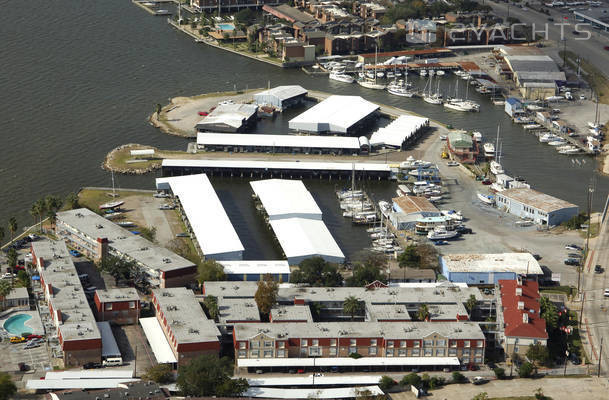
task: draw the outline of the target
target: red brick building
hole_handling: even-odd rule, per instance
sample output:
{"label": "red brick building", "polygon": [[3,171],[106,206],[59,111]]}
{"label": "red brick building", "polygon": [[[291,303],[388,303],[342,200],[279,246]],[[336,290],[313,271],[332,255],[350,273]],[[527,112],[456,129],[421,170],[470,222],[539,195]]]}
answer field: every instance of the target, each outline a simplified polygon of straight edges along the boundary
{"label": "red brick building", "polygon": [[137,291],[133,288],[117,288],[119,289],[98,290],[95,292],[94,301],[97,319],[99,321],[110,321],[119,325],[130,324],[137,324],[140,312],[140,300]]}

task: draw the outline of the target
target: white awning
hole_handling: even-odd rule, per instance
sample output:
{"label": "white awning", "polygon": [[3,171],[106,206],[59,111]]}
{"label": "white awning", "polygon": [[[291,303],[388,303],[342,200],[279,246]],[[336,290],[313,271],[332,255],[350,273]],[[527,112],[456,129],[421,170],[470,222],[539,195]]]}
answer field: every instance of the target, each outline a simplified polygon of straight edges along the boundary
{"label": "white awning", "polygon": [[338,375],[334,374],[332,375],[318,376],[314,378],[313,375],[303,376],[272,377],[264,378],[254,378],[248,379],[249,386],[293,386],[322,385],[377,385],[382,375],[346,375],[342,374]]}
{"label": "white awning", "polygon": [[72,379],[50,380],[46,379],[42,380],[39,379],[35,380],[28,380],[26,383],[26,389],[33,390],[52,390],[75,389],[105,389],[122,387],[123,382],[124,383],[139,381],[139,379]]}
{"label": "white awning", "polygon": [[140,318],[139,320],[153,352],[158,363],[177,363],[177,359],[173,353],[164,333],[156,317],[150,317],[146,318]]}
{"label": "white awning", "polygon": [[279,358],[257,359],[238,359],[238,367],[289,367],[338,366],[350,366],[354,367],[359,366],[459,366],[460,363],[457,357],[364,357],[357,359],[346,357],[339,357],[335,358]]}
{"label": "white awning", "polygon": [[242,396],[247,397],[274,398],[277,399],[327,399],[354,398],[358,397],[358,394],[365,391],[372,395],[382,395],[383,391],[377,386],[364,386],[362,387],[334,388],[318,389],[294,389],[276,388],[250,387]]}
{"label": "white awning", "polygon": [[133,378],[134,371],[132,369],[124,368],[105,368],[101,369],[81,370],[53,371],[45,373],[45,380],[64,380],[87,379],[122,380],[128,380]]}

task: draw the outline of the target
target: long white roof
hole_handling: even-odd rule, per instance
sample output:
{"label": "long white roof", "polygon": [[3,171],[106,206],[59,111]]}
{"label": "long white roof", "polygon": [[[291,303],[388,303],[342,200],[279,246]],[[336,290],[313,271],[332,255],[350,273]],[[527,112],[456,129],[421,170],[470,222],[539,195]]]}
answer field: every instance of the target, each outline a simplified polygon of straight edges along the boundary
{"label": "long white roof", "polygon": [[399,147],[409,138],[412,136],[424,126],[428,125],[429,121],[427,118],[409,115],[400,116],[385,127],[379,129],[373,133],[370,139],[371,146],[388,145]]}
{"label": "long white roof", "polygon": [[344,133],[352,126],[380,108],[379,106],[364,99],[358,96],[346,96],[332,95],[326,99],[289,121],[289,128],[292,129],[306,131],[330,131]]}
{"label": "long white roof", "polygon": [[176,177],[160,178],[156,180],[157,185],[169,184],[173,193],[178,197],[203,253],[207,256],[224,253],[239,252],[245,250],[217,195],[208,178],[205,174],[195,174]]}
{"label": "long white roof", "polygon": [[330,375],[313,377],[312,375],[268,377],[260,378],[249,378],[248,382],[250,386],[303,386],[316,384],[321,385],[346,385],[350,384],[357,385],[371,385],[378,384],[382,375],[347,375],[341,374],[339,375]]}
{"label": "long white roof", "polygon": [[344,255],[323,221],[305,218],[283,218],[285,219],[270,220],[270,224],[287,258],[319,256],[338,262],[344,260]]}
{"label": "long white roof", "polygon": [[510,272],[518,274],[532,274],[543,275],[543,271],[538,262],[530,253],[501,253],[497,254],[448,254],[441,256],[441,263],[446,266],[446,269],[451,272]]}
{"label": "long white roof", "polygon": [[165,159],[161,162],[163,167],[221,168],[265,169],[290,170],[313,170],[336,171],[350,171],[354,169],[358,171],[390,172],[391,168],[388,164],[380,163],[366,163],[336,162],[320,162],[312,161],[308,162],[290,161],[274,161],[252,160],[205,159]]}
{"label": "long white roof", "polygon": [[63,380],[86,379],[126,379],[133,378],[134,370],[127,368],[103,368],[105,369],[82,370],[51,371],[50,371],[45,374],[45,379],[50,380]]}
{"label": "long white roof", "polygon": [[146,318],[140,318],[139,322],[143,329],[147,339],[158,363],[176,363],[177,359],[176,358],[156,317],[150,317]]}
{"label": "long white roof", "polygon": [[356,137],[325,136],[305,135],[289,135],[255,134],[219,133],[199,132],[197,136],[197,145],[203,145],[226,146],[258,146],[300,148],[356,149],[360,149],[360,140]]}
{"label": "long white roof", "polygon": [[298,180],[278,179],[266,179],[268,180],[253,181],[249,183],[256,195],[260,200],[266,212],[271,219],[294,216],[301,216],[305,215],[315,219],[321,219],[322,212],[309,192],[302,181]]}
{"label": "long white roof", "polygon": [[434,366],[438,365],[453,366],[461,365],[457,357],[364,357],[357,359],[349,357],[321,357],[319,358],[274,358],[238,359],[237,362],[238,367],[269,367],[284,366],[288,367],[293,366],[303,367],[322,366],[354,366],[410,366],[414,365],[419,366]]}
{"label": "long white roof", "polygon": [[274,96],[281,100],[285,100],[308,93],[306,89],[301,86],[297,85],[287,85],[285,86],[280,86],[269,89],[258,93],[254,95],[254,99],[261,98],[265,96]]}
{"label": "long white roof", "polygon": [[313,388],[309,389],[303,388],[294,389],[278,388],[256,387],[251,387],[242,395],[245,397],[255,397],[281,399],[329,399],[352,398],[357,398],[360,392],[365,391],[371,395],[382,395],[383,392],[378,385],[373,386],[352,387],[340,388]]}
{"label": "long white roof", "polygon": [[66,379],[60,380],[46,379],[42,380],[38,379],[34,380],[28,380],[26,383],[26,389],[33,390],[52,390],[75,389],[106,389],[124,387],[124,383],[139,381],[140,380],[131,378],[129,379]]}
{"label": "long white roof", "polygon": [[218,261],[223,266],[225,274],[290,274],[290,268],[288,262],[284,260],[274,261],[261,260],[257,261],[243,260],[245,261]]}

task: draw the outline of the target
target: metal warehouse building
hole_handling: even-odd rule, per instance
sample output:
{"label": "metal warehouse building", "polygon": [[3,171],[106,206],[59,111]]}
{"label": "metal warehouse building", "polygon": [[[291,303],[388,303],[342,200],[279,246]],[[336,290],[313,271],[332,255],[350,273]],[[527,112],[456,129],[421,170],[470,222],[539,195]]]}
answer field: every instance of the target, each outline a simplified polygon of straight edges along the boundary
{"label": "metal warehouse building", "polygon": [[521,218],[531,220],[540,225],[555,226],[577,215],[579,211],[578,206],[565,201],[529,188],[514,188],[497,193],[496,200],[496,204],[498,208]]}
{"label": "metal warehouse building", "polygon": [[280,110],[295,106],[302,104],[308,92],[302,87],[298,85],[290,85],[288,86],[280,86],[258,93],[254,95],[254,102],[260,106],[272,106]]}
{"label": "metal warehouse building", "polygon": [[199,132],[207,131],[220,132],[241,132],[256,124],[256,120],[258,107],[252,104],[220,104],[210,114],[199,121],[196,125],[196,130]]}
{"label": "metal warehouse building", "polygon": [[326,99],[289,121],[289,128],[298,131],[323,133],[321,132],[330,132],[346,134],[351,134],[366,125],[378,116],[379,106],[364,99],[358,96],[346,96],[332,95]]}
{"label": "metal warehouse building", "polygon": [[440,266],[443,274],[449,281],[470,284],[497,284],[499,280],[505,279],[510,280],[514,280],[520,275],[543,275],[543,272],[537,260],[529,253],[503,253],[499,254],[454,254],[444,255],[440,257]]}
{"label": "metal warehouse building", "polygon": [[359,138],[355,137],[323,136],[293,135],[251,134],[229,134],[200,132],[197,136],[197,148],[201,150],[217,151],[248,152],[290,153],[321,154],[367,154],[370,149],[370,143],[365,136]]}

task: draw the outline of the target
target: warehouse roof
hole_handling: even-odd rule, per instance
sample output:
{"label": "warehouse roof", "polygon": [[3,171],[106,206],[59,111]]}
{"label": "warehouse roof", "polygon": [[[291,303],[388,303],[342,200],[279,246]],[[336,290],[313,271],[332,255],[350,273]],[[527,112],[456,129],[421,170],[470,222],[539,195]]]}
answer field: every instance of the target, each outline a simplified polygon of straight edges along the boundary
{"label": "warehouse roof", "polygon": [[290,129],[316,132],[323,131],[328,131],[344,133],[355,124],[377,111],[381,107],[358,96],[346,96],[332,95],[291,120],[289,122]]}
{"label": "warehouse roof", "polygon": [[197,127],[204,127],[208,125],[225,124],[238,128],[242,126],[244,120],[251,118],[257,111],[257,106],[252,104],[219,104],[212,112],[197,123]]}
{"label": "warehouse roof", "polygon": [[152,289],[152,292],[162,313],[170,327],[177,344],[190,343],[211,342],[218,341],[220,333],[215,325],[214,321],[208,319],[203,311],[200,303],[195,297],[193,291],[182,287],[174,288]]}
{"label": "warehouse roof", "polygon": [[386,145],[398,147],[401,147],[404,142],[429,124],[429,119],[423,117],[408,115],[401,115],[385,127],[380,128],[370,136],[370,142],[372,146]]}
{"label": "warehouse roof", "polygon": [[360,140],[356,137],[323,136],[305,135],[289,135],[255,134],[217,133],[199,132],[197,136],[197,144],[205,146],[213,145],[216,146],[263,146],[270,147],[309,148],[348,149],[357,150],[361,148]]}
{"label": "warehouse roof", "polygon": [[344,255],[323,221],[315,219],[294,217],[296,218],[271,219],[270,224],[287,258],[320,256],[325,258],[336,259],[337,262],[344,260]]}
{"label": "warehouse roof", "polygon": [[265,180],[255,181],[250,182],[250,185],[262,204],[266,212],[271,219],[276,218],[282,218],[305,215],[315,219],[321,219],[322,212],[302,181],[298,180],[278,179],[269,179]]}
{"label": "warehouse roof", "polygon": [[162,163],[163,167],[219,168],[249,169],[253,169],[257,168],[262,169],[294,170],[312,170],[335,171],[352,171],[353,168],[356,172],[363,171],[390,172],[391,168],[387,164],[375,163],[330,162],[323,162],[275,161],[242,160],[214,159],[164,159]]}
{"label": "warehouse roof", "polygon": [[253,96],[256,101],[258,97],[262,98],[264,96],[274,96],[282,100],[287,100],[301,95],[305,95],[309,92],[301,86],[297,85],[288,85],[284,86],[278,86],[258,93]]}
{"label": "warehouse roof", "polygon": [[439,212],[436,206],[432,204],[429,200],[423,197],[409,196],[400,196],[402,197],[393,198],[392,200],[399,208],[403,213],[408,214],[422,212]]}
{"label": "warehouse roof", "polygon": [[513,188],[502,191],[499,195],[524,204],[542,211],[548,213],[560,210],[566,208],[577,208],[577,205],[565,201],[529,188]]}
{"label": "warehouse roof", "polygon": [[537,260],[529,253],[502,253],[498,254],[448,254],[441,256],[441,263],[451,272],[512,272],[518,274],[532,274],[543,275],[543,272]]}
{"label": "warehouse roof", "polygon": [[160,185],[169,185],[174,195],[179,198],[183,210],[186,215],[203,253],[212,259],[214,255],[226,253],[242,252],[244,248],[212,185],[206,174],[198,174],[156,179],[158,189]]}
{"label": "warehouse roof", "polygon": [[559,72],[559,68],[551,57],[544,55],[526,55],[521,56],[512,56],[504,57],[514,72],[523,72],[521,71],[530,72],[540,71],[555,72]]}
{"label": "warehouse roof", "polygon": [[283,388],[257,387],[249,387],[243,395],[246,397],[276,399],[329,399],[356,398],[363,392],[370,396],[380,396],[384,393],[377,384],[370,386],[351,387],[335,388],[297,388],[293,389]]}
{"label": "warehouse roof", "polygon": [[136,235],[103,217],[86,208],[57,212],[58,221],[62,222],[79,232],[90,240],[95,241],[99,238],[107,238],[109,242],[109,247],[119,253],[130,257],[143,266],[154,271],[168,271],[185,268],[194,267],[193,263],[163,247],[156,245],[140,236]]}
{"label": "warehouse roof", "polygon": [[583,17],[587,19],[593,19],[597,21],[605,26],[609,26],[609,8],[589,8],[591,9],[581,10],[575,11],[574,14]]}
{"label": "warehouse roof", "polygon": [[246,260],[242,261],[218,261],[223,267],[226,275],[235,274],[290,274],[290,268],[288,262],[284,260],[274,261],[261,260],[259,261]]}

